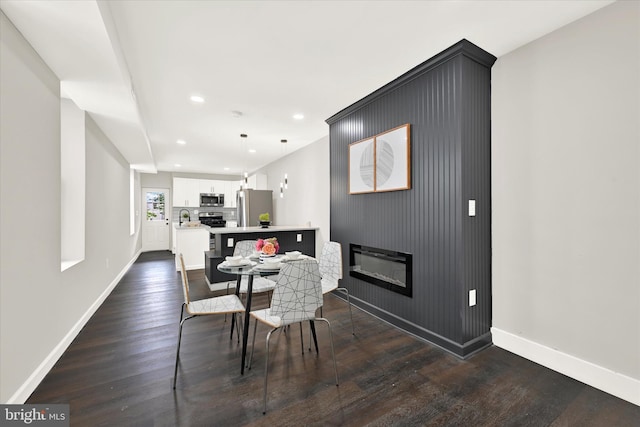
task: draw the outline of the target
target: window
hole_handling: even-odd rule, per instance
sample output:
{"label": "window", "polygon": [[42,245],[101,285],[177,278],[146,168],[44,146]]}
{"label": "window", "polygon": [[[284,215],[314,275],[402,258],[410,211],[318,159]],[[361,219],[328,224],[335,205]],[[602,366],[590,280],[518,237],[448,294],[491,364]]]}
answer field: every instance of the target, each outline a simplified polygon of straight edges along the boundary
{"label": "window", "polygon": [[130,171],[130,198],[130,236],[134,235],[135,231],[135,174],[135,170],[131,168]]}
{"label": "window", "polygon": [[61,233],[61,272],[84,260],[85,256],[85,125],[85,112],[79,108],[69,99],[61,98]]}
{"label": "window", "polygon": [[163,221],[166,219],[165,204],[165,192],[155,192],[147,191],[146,194],[146,219],[150,221]]}

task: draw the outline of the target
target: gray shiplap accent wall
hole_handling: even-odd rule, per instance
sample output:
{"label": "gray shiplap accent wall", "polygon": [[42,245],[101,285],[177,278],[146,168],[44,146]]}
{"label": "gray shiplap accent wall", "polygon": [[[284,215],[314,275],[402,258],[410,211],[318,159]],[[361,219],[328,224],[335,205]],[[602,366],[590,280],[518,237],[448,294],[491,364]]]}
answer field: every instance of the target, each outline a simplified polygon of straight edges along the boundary
{"label": "gray shiplap accent wall", "polygon": [[462,234],[464,239],[461,268],[462,276],[461,281],[464,297],[468,299],[468,291],[476,288],[478,301],[475,307],[464,306],[462,325],[462,343],[468,342],[488,332],[491,326],[491,202],[491,193],[490,110],[491,106],[490,95],[490,86],[486,83],[490,81],[490,69],[467,58],[463,58],[463,67],[465,76],[463,93],[465,97],[462,106],[463,125],[462,130],[462,199],[465,205],[470,198],[476,200],[476,217],[469,217],[465,211],[462,217]]}
{"label": "gray shiplap accent wall", "polygon": [[[408,331],[425,338],[463,357],[491,342],[489,331],[491,322],[490,273],[490,68],[496,58],[464,40],[327,120],[330,125],[331,203],[331,239],[342,243],[344,260],[348,260],[349,243],[413,253],[413,299],[348,276],[347,261],[342,281],[360,306]],[[411,190],[348,195],[348,144],[406,123],[411,123]],[[473,219],[467,216],[468,198],[476,198],[478,213]],[[478,305],[468,308],[468,289],[477,289]]]}

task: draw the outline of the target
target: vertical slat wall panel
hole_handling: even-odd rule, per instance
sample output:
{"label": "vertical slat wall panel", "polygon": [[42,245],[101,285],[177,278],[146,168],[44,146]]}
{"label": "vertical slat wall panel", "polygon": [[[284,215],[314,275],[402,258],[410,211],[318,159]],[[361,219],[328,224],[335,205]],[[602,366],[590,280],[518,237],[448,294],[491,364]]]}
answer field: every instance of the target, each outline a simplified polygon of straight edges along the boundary
{"label": "vertical slat wall panel", "polygon": [[[464,238],[463,255],[461,262],[463,297],[465,301],[463,320],[463,342],[468,342],[490,331],[491,321],[491,195],[490,178],[491,174],[490,131],[490,69],[464,57],[463,66],[465,77],[464,84],[462,140],[463,201],[465,205],[470,198],[476,200],[476,217],[469,217],[465,211],[462,217],[462,226]],[[468,294],[471,289],[476,289],[477,303],[475,307],[468,307]]]}
{"label": "vertical slat wall panel", "polygon": [[[489,103],[490,67],[496,59],[467,41],[462,41],[327,120],[330,126],[331,206],[331,239],[342,243],[344,264],[342,285],[348,288],[356,304],[410,332],[423,337],[462,357],[489,342],[488,327],[490,323],[490,272],[490,240],[490,211],[483,211],[481,221],[470,222],[466,214],[466,200],[470,194],[479,194],[478,199],[489,196],[490,107]],[[411,190],[348,195],[348,145],[406,123],[411,123]],[[413,254],[413,297],[410,298],[348,276],[349,242]],[[468,290],[476,287],[479,298],[477,307],[468,307]],[[486,108],[485,112],[477,113],[476,108]]]}

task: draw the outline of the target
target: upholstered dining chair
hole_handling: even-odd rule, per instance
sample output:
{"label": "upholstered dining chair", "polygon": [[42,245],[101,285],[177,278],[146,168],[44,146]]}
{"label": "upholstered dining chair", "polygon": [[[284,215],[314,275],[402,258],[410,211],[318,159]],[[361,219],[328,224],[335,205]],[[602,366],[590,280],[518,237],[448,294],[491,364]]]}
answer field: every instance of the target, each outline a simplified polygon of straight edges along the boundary
{"label": "upholstered dining chair", "polygon": [[322,279],[322,291],[323,295],[336,290],[346,293],[347,303],[349,307],[352,330],[352,335],[355,335],[353,323],[352,311],[350,301],[348,289],[344,287],[339,287],[339,282],[342,278],[342,271],[343,267],[342,260],[342,251],[341,244],[337,242],[327,241],[323,246],[319,262],[319,269]]}
{"label": "upholstered dining chair", "polygon": [[[256,293],[273,292],[275,285],[275,281],[265,277],[254,277],[253,282],[252,293]],[[253,240],[245,240],[241,241],[237,241],[235,245],[233,255],[247,257],[254,253],[257,241]],[[242,276],[240,286],[240,294],[246,294],[248,290],[248,276]],[[229,283],[228,281],[227,288],[227,292],[228,294]]]}
{"label": "upholstered dining chair", "polygon": [[[239,298],[234,294],[215,297],[197,300],[191,300],[190,295],[189,283],[183,257],[181,253],[179,256],[180,261],[184,299],[181,310],[180,318],[178,339],[174,372],[173,389],[177,388],[176,387],[177,376],[182,330],[185,321],[198,316],[226,314],[231,314],[235,316],[239,313],[245,312],[245,308]],[[185,308],[188,316],[184,317]],[[238,331],[242,329],[238,324]]]}
{"label": "upholstered dining chair", "polygon": [[264,387],[264,409],[262,413],[266,413],[267,403],[267,384],[269,360],[269,340],[272,333],[282,327],[300,322],[309,321],[315,338],[315,321],[324,321],[328,326],[336,382],[338,386],[338,375],[332,336],[331,326],[328,320],[321,317],[316,317],[317,309],[321,307],[323,302],[321,280],[318,264],[313,258],[299,261],[286,263],[282,266],[273,294],[270,307],[265,309],[250,311],[251,317],[255,319],[252,349],[249,362],[250,369],[255,347],[255,339],[258,321],[272,328],[266,336],[266,349]]}

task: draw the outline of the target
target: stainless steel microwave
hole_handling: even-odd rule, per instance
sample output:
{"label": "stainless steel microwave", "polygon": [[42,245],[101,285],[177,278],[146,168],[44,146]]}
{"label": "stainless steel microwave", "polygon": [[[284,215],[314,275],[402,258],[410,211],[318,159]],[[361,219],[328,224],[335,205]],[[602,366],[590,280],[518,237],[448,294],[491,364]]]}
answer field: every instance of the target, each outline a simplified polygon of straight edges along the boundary
{"label": "stainless steel microwave", "polygon": [[224,194],[220,193],[200,193],[200,207],[224,207]]}

